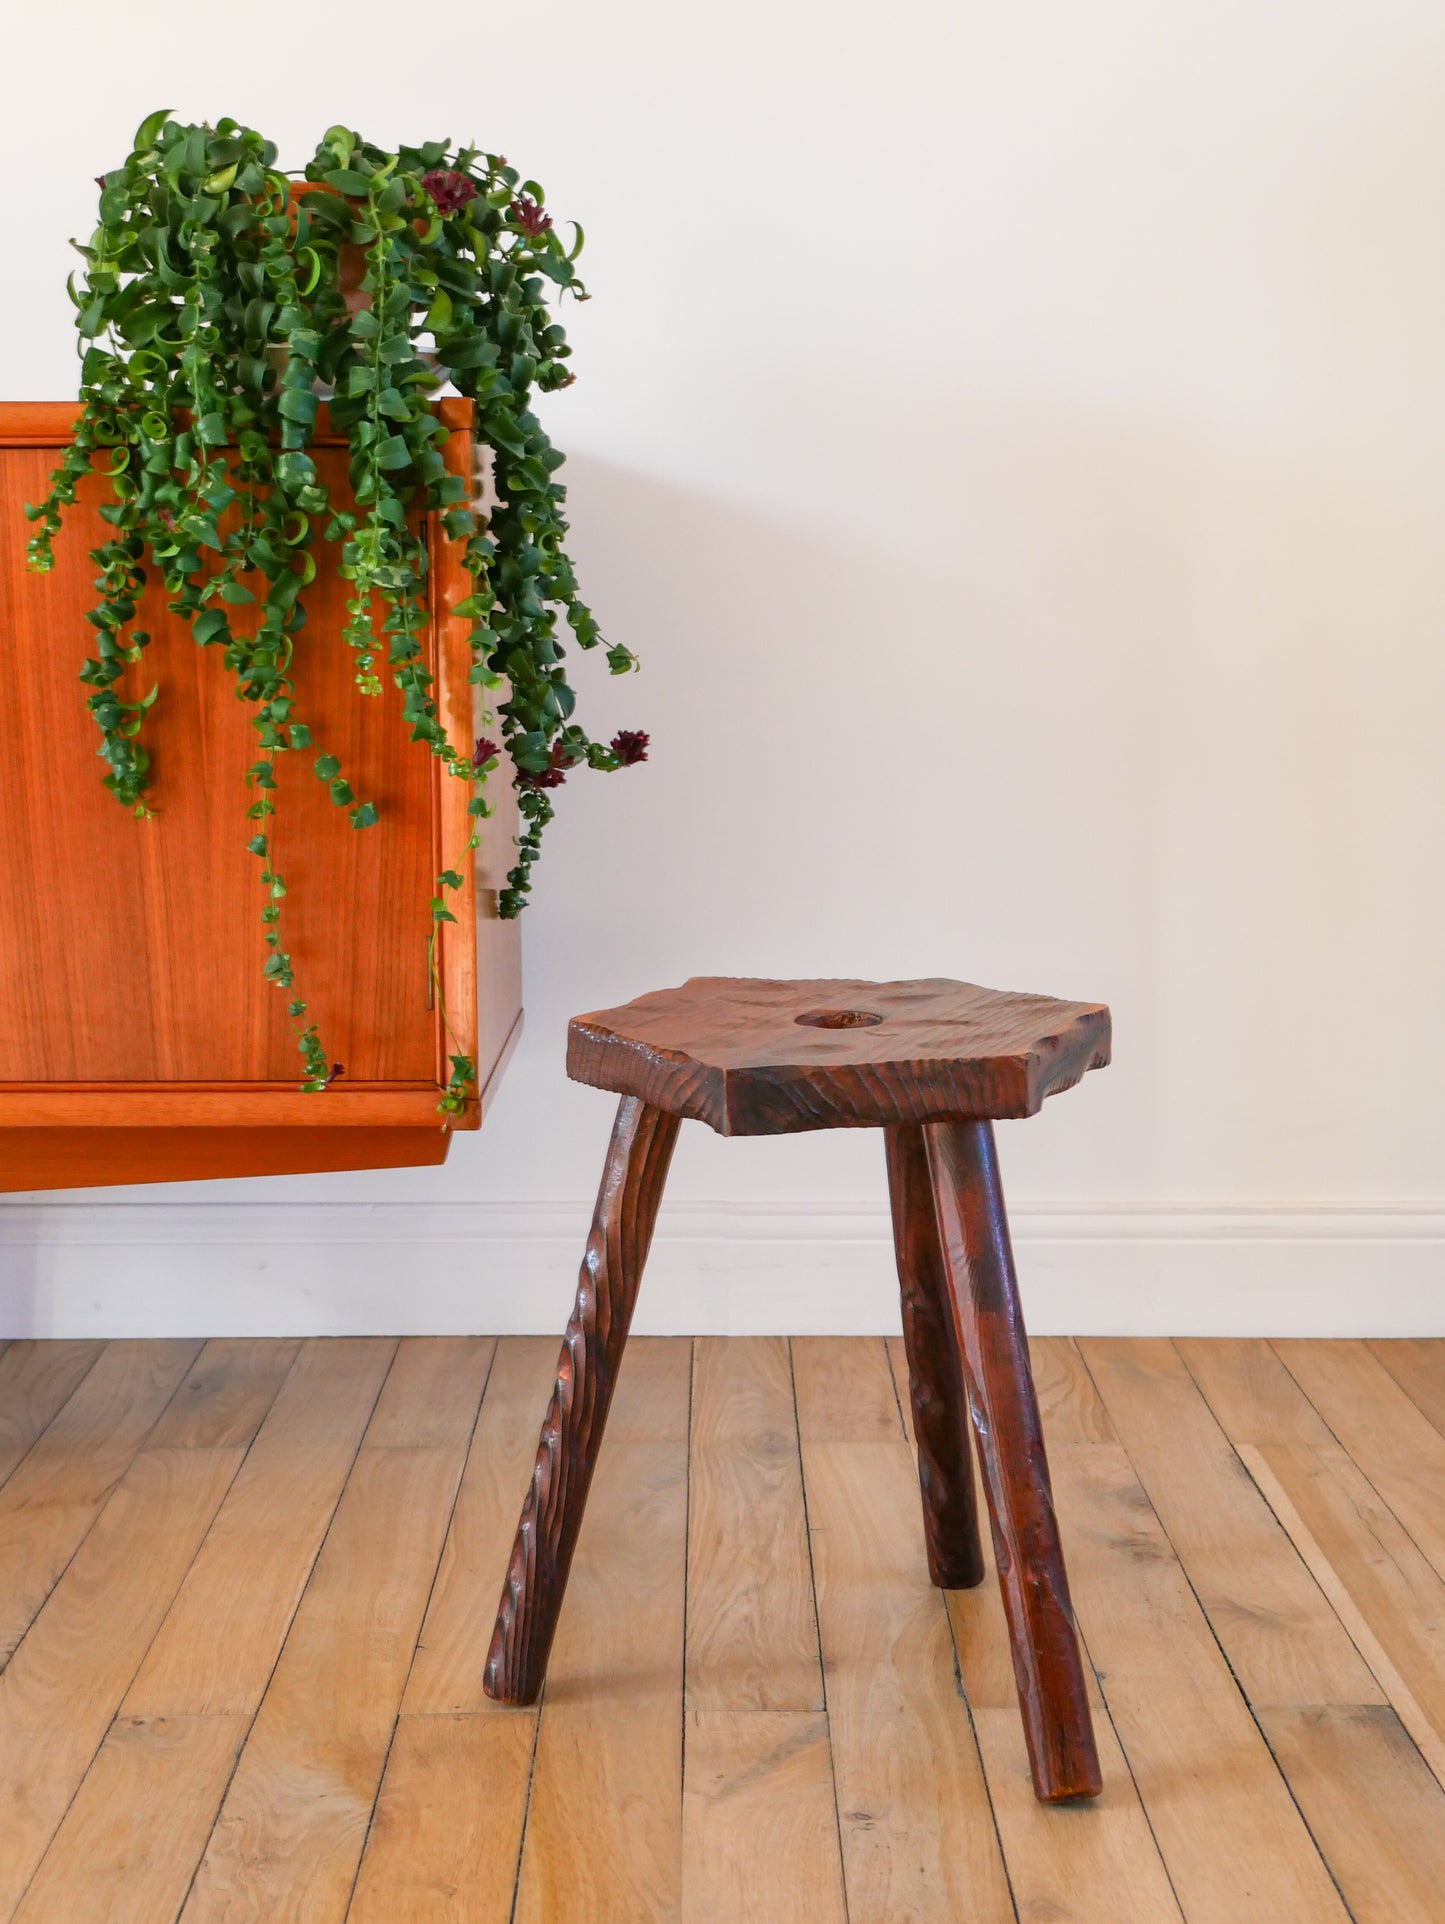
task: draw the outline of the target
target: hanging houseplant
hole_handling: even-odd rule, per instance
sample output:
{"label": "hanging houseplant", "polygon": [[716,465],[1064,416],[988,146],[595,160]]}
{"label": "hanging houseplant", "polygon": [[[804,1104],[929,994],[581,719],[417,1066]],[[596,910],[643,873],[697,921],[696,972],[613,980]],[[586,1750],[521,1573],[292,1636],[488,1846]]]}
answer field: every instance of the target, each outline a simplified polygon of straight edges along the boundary
{"label": "hanging houseplant", "polygon": [[[180,125],[163,110],[144,121],[125,165],[100,177],[100,216],[74,298],[82,353],[81,420],[44,500],[31,507],[30,566],[43,572],[78,485],[99,465],[112,495],[100,511],[114,535],[91,553],[98,569],[94,654],[82,671],[114,798],[144,818],[150,781],[147,717],[157,692],[137,670],[151,637],[130,625],[151,570],[200,646],[219,649],[256,730],[246,845],[260,864],[266,979],[285,992],[309,1092],[323,1091],[336,1073],[296,985],[280,926],[286,887],[272,860],[278,755],[303,752],[356,831],[376,825],[379,812],[295,709],[294,651],[337,645],[335,634],[303,633],[317,540],[336,544],[349,598],[339,640],[351,649],[360,699],[395,685],[412,740],[470,788],[471,837],[436,877],[431,904],[433,940],[490,807],[484,790],[506,757],[522,818],[515,859],[497,901],[503,918],[523,909],[555,789],[576,766],[610,770],[646,759],[647,736],[630,730],[596,743],[575,720],[558,616],[583,650],[602,642],[565,554],[561,457],[529,407],[530,393],[569,386],[566,340],[547,303],[565,291],[585,299],[574,265],[583,236],[564,247],[538,187],[496,156],[437,142],[385,152],[342,127],[329,130],[298,184],[276,169],[275,145],[229,119],[210,127]],[[483,731],[470,755],[452,745],[440,720],[423,643],[428,615],[428,552],[419,517],[432,510],[463,547],[468,593],[443,612],[470,622],[471,681],[481,689]],[[492,500],[484,513],[442,459],[434,395],[446,381],[473,402],[477,441],[492,454]],[[322,395],[349,451],[348,499],[332,499],[309,452]],[[471,1056],[455,1052],[440,1109],[458,1115],[477,1076]],[[636,666],[628,649],[605,648],[612,673]]]}

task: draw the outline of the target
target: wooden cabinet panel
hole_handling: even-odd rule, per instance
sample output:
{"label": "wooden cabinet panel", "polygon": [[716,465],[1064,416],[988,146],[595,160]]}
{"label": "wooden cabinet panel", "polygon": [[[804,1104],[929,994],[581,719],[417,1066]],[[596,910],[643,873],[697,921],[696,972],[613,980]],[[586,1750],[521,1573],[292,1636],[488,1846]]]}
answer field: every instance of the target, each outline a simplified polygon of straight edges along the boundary
{"label": "wooden cabinet panel", "polygon": [[[52,1185],[68,1166],[55,1138],[26,1152],[30,1131],[75,1130],[76,1181],[94,1183],[107,1129],[146,1135],[159,1167],[138,1179],[136,1141],[117,1148],[118,1180],[157,1180],[226,1162],[228,1142],[197,1143],[182,1156],[175,1129],[230,1131],[239,1173],[256,1173],[272,1134],[275,1167],[374,1166],[399,1161],[398,1127],[418,1130],[416,1161],[439,1161],[435,1099],[449,1049],[430,990],[427,956],[432,879],[442,865],[461,865],[467,791],[408,738],[394,690],[367,700],[352,685],[352,656],[339,637],[347,585],[335,575],[337,548],[321,542],[295,654],[296,717],[309,725],[315,747],[278,758],[272,860],[288,885],[281,934],[324,1045],[346,1073],[325,1095],[298,1096],[299,1060],[282,993],[263,983],[260,864],[247,851],[245,770],[256,757],[251,705],[238,700],[219,648],[198,648],[152,582],[135,621],[154,638],[125,684],[128,699],[159,685],[143,736],[152,756],[154,819],[137,821],[106,792],[79,671],[94,642],[84,614],[95,598],[89,549],[105,538],[102,480],[87,484],[58,541],[50,575],[25,571],[23,502],[40,498],[76,410],[35,404],[0,408],[0,617],[11,665],[0,721],[6,799],[0,812],[0,1190]],[[479,1083],[493,1084],[520,1015],[517,926],[496,921],[493,888],[507,865],[515,816],[502,808],[481,854],[484,975],[478,982],[476,894],[463,890],[441,949],[447,1012],[462,1047],[479,1054]],[[448,728],[459,747],[472,736],[465,622],[433,622],[430,659]],[[358,798],[375,802],[381,822],[357,832],[311,771],[316,753],[336,754]],[[435,524],[428,528],[436,602],[464,593],[458,551]],[[463,472],[469,459],[469,404],[443,402],[448,463]],[[345,447],[323,441],[315,458],[336,502],[347,500]]]}

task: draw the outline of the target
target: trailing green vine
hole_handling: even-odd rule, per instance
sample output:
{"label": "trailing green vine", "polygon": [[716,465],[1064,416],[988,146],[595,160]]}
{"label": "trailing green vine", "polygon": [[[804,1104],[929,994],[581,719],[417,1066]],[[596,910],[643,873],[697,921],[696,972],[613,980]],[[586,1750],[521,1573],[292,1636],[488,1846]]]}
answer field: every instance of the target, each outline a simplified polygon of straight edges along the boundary
{"label": "trailing green vine", "polygon": [[[142,737],[158,689],[133,686],[150,636],[131,625],[152,570],[199,645],[218,648],[256,729],[248,850],[260,860],[266,979],[286,991],[307,1091],[335,1080],[280,935],[285,884],[275,865],[276,758],[317,747],[312,769],[358,831],[379,819],[297,714],[291,669],[321,540],[335,544],[349,595],[343,633],[363,699],[395,685],[411,736],[469,788],[470,839],[434,882],[429,960],[444,1026],[435,940],[489,807],[484,786],[507,757],[523,823],[498,909],[507,918],[524,908],[556,788],[576,766],[610,770],[646,759],[647,735],[623,730],[604,745],[577,724],[559,620],[584,651],[603,643],[566,554],[562,459],[529,406],[532,394],[570,385],[568,343],[548,304],[565,292],[586,299],[575,265],[583,234],[564,247],[538,187],[497,156],[437,141],[386,152],[341,126],[330,129],[296,185],[277,166],[275,145],[234,121],[188,127],[160,111],[143,122],[125,164],[100,177],[99,222],[71,284],[81,351],[81,420],[43,501],[31,508],[30,566],[43,571],[81,480],[98,467],[112,494],[100,511],[114,534],[96,550],[95,652],[82,671],[110,791],[139,817],[150,814],[151,757]],[[447,612],[470,621],[471,671],[500,742],[483,735],[469,756],[446,739],[426,662],[428,550],[419,510],[436,512],[462,549],[471,591]],[[433,398],[445,382],[474,402],[476,438],[492,452],[495,504],[483,515],[443,459]],[[349,499],[333,502],[309,452],[322,395],[349,448]],[[440,1109],[459,1114],[476,1084],[476,1065],[457,1047]],[[636,666],[629,650],[605,647],[612,673]]]}

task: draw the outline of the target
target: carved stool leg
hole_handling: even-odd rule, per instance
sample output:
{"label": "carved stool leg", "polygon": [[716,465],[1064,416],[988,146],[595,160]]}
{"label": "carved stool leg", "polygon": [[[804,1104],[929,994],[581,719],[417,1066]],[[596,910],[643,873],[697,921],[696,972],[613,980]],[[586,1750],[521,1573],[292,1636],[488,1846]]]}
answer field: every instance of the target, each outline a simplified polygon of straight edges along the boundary
{"label": "carved stool leg", "polygon": [[971,1460],[967,1398],[922,1129],[919,1125],[891,1125],[885,1131],[889,1186],[928,1563],[933,1584],[946,1588],[972,1588],[985,1575]]}
{"label": "carved stool leg", "polygon": [[555,1387],[542,1426],[532,1480],[525,1499],[485,1670],[486,1695],[507,1704],[531,1704],[541,1690],[563,1596],[680,1120],[631,1096],[620,1101],[580,1278],[575,1307],[564,1338]]}
{"label": "carved stool leg", "polygon": [[924,1125],[940,1236],[969,1389],[1035,1791],[1045,1803],[1099,1794],[1101,1779],[1053,1500],[990,1122],[972,1121]]}

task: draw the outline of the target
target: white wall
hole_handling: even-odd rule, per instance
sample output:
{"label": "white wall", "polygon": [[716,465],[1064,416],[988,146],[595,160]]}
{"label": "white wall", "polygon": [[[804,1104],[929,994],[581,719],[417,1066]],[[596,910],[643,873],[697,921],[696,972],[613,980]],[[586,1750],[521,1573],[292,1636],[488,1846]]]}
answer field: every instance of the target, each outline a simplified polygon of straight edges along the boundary
{"label": "white wall", "polygon": [[[294,166],[333,118],[378,138],[472,135],[541,176],[557,213],[585,222],[591,304],[570,313],[580,383],[546,405],[569,462],[578,570],[608,629],[640,650],[646,671],[622,684],[587,676],[589,719],[653,732],[646,769],[566,790],[526,932],[528,1033],[491,1122],[442,1169],[12,1200],[0,1211],[0,1317],[16,1330],[558,1326],[608,1127],[608,1100],[563,1079],[565,1017],[694,972],[950,974],[1113,1003],[1117,1065],[1002,1139],[1036,1328],[1444,1331],[1445,1199],[1442,1135],[1445,565],[1445,18],[1436,0],[1068,0],[701,0],[402,11],[414,54],[380,1],[254,3],[243,18],[268,55],[248,54],[223,11],[158,0],[121,6],[60,2],[8,21],[1,389],[16,399],[73,391],[65,236],[88,228],[91,184],[152,106],[262,125]],[[639,1327],[874,1328],[894,1317],[878,1141],[862,1133],[731,1144],[685,1130]]]}

